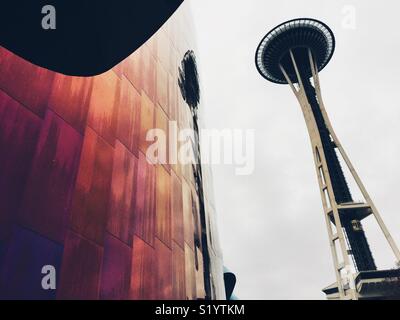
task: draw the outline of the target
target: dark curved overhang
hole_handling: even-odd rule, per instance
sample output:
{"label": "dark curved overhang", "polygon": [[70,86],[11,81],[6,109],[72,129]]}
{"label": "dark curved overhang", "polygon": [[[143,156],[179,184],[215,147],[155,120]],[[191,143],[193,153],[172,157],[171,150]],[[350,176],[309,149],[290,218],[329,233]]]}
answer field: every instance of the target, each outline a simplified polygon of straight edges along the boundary
{"label": "dark curved overhang", "polygon": [[308,49],[310,49],[317,64],[318,71],[322,70],[329,62],[334,52],[335,46],[335,40],[334,35],[330,28],[324,23],[314,19],[308,18],[300,18],[287,21],[279,25],[270,31],[262,40],[257,49],[255,58],[258,71],[263,77],[272,82],[282,84],[288,84],[278,65],[282,64],[292,81],[297,83],[297,79],[289,54],[290,49],[294,54],[297,64],[303,73],[308,77],[312,75],[308,60]]}
{"label": "dark curved overhang", "polygon": [[225,287],[226,299],[231,301],[233,296],[237,301],[237,299],[233,294],[234,289],[236,284],[236,278],[235,274],[230,271],[225,267],[224,268],[224,275],[223,273]]}
{"label": "dark curved overhang", "polygon": [[[113,67],[132,53],[145,42],[162,26],[181,4],[184,0],[40,0],[2,0],[0,14],[0,45],[34,64],[63,74],[79,76],[90,76],[102,73]],[[56,30],[46,30],[42,28],[42,8],[46,5],[53,5],[56,10]]]}

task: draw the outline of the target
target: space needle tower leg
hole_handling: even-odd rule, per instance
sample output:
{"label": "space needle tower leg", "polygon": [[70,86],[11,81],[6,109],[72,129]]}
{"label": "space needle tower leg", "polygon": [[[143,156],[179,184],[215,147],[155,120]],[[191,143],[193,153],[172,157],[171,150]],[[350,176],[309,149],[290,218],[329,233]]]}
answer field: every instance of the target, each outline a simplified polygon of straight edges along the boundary
{"label": "space needle tower leg", "polygon": [[313,74],[313,79],[317,96],[322,112],[323,117],[326,124],[328,128],[333,140],[345,162],[360,191],[364,198],[367,205],[370,209],[376,220],[379,226],[394,254],[398,263],[400,262],[400,251],[383,220],[377,208],[371,198],[364,185],[342,145],[339,140],[333,128],[326,111],[322,97],[320,84],[318,71],[316,70],[314,61],[312,58],[312,54],[310,50],[309,51],[310,63],[312,68]]}
{"label": "space needle tower leg", "polygon": [[[284,22],[270,31],[262,40],[256,51],[256,65],[259,72],[268,81],[279,84],[288,84],[299,102],[307,127],[310,138],[323,208],[323,212],[328,232],[329,241],[337,281],[323,290],[329,299],[368,299],[372,297],[381,298],[400,298],[400,269],[378,270],[363,227],[363,220],[373,214],[397,261],[400,262],[400,252],[396,244],[338,138],[329,119],[322,99],[319,73],[329,62],[335,49],[335,39],[332,30],[322,22],[314,19],[301,18]],[[347,180],[349,176],[353,178],[365,201],[360,202],[354,201]],[[342,166],[346,166],[350,174],[346,176]]]}
{"label": "space needle tower leg", "polygon": [[[347,296],[345,286],[348,285],[348,279],[343,279],[341,273],[342,270],[350,271],[350,259],[347,251],[345,238],[339,217],[339,213],[333,192],[332,184],[330,178],[328,170],[328,165],[323,151],[322,142],[319,134],[318,129],[310,104],[309,104],[301,76],[293,53],[290,51],[291,60],[298,79],[298,89],[290,79],[285,69],[280,64],[280,68],[297,99],[301,107],[307,126],[312,146],[315,164],[324,212],[324,217],[326,222],[330,244],[331,252],[333,259],[336,278],[340,296],[342,299]],[[332,219],[336,230],[333,230]],[[339,258],[339,255],[343,258],[341,262]],[[340,243],[337,249],[336,242]]]}

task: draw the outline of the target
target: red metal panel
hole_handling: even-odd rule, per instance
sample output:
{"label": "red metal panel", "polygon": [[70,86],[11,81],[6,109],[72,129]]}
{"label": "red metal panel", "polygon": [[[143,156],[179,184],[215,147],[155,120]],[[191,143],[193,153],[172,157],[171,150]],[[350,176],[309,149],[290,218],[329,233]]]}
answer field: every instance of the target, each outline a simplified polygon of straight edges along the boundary
{"label": "red metal panel", "polygon": [[131,299],[138,300],[144,299],[145,300],[151,300],[156,298],[156,277],[155,279],[156,270],[155,253],[154,248],[149,245],[137,236],[134,236],[133,243],[132,270],[131,278],[130,297]]}
{"label": "red metal panel", "polygon": [[144,154],[146,154],[148,147],[153,143],[145,140],[149,129],[154,129],[155,119],[155,112],[153,103],[146,94],[142,90],[141,97],[142,97],[141,102],[140,122],[141,122],[140,128],[139,141],[139,150]]}
{"label": "red metal panel", "polygon": [[110,234],[106,234],[104,248],[100,293],[100,298],[109,300],[111,299],[115,300],[128,299],[129,297],[131,275],[132,253],[132,248],[128,246]]}
{"label": "red metal panel", "polygon": [[86,237],[100,244],[103,243],[107,220],[107,215],[109,202],[113,162],[113,148],[100,137],[92,130],[92,129],[87,128],[85,135],[78,176],[72,204],[72,216],[71,223],[74,230]]}
{"label": "red metal panel", "polygon": [[119,83],[117,75],[111,71],[105,73],[95,77],[93,84],[92,94],[90,102],[88,117],[88,125],[111,145],[114,146],[116,131],[118,116],[118,109],[119,101],[118,97],[119,93]]}
{"label": "red metal panel", "polygon": [[166,245],[156,238],[155,242],[156,264],[156,298],[159,300],[171,300],[173,296],[172,293],[172,251]]}
{"label": "red metal panel", "polygon": [[40,116],[44,116],[47,103],[51,90],[51,84],[54,77],[54,73],[46,69],[38,67],[22,59],[3,48],[0,48],[0,88],[9,95],[35,113]]}
{"label": "red metal panel", "polygon": [[79,235],[72,231],[68,231],[65,241],[64,252],[62,260],[62,264],[57,296],[60,299],[99,299],[99,288],[101,267],[103,256],[103,248]]}
{"label": "red metal panel", "polygon": [[0,90],[0,240],[8,236],[11,230],[11,224],[15,219],[17,211],[21,203],[21,195],[23,194],[34,154],[40,130],[41,119],[30,111]]}
{"label": "red metal panel", "polygon": [[66,230],[69,222],[71,201],[78,169],[83,137],[80,134],[52,112],[48,111],[44,120],[41,131],[25,192],[23,198],[22,205],[19,216],[19,221],[23,224],[45,236],[55,241],[63,242]]}
{"label": "red metal panel", "polygon": [[156,193],[156,236],[168,246],[171,247],[171,218],[170,199],[170,195],[171,177],[163,166],[157,164]]}
{"label": "red metal panel", "polygon": [[161,143],[159,142],[163,141],[158,138],[157,142],[159,143],[159,148],[158,152],[163,152],[163,158],[159,156],[159,160],[168,171],[169,172],[170,171],[169,156],[169,121],[167,116],[163,110],[162,108],[158,107],[155,109],[156,113],[156,123],[155,127],[158,129],[162,130],[162,131],[165,136],[165,143]]}
{"label": "red metal panel", "polygon": [[187,180],[182,179],[182,184],[183,206],[183,210],[184,232],[184,237],[185,241],[192,250],[194,249],[194,226],[192,209],[191,194],[191,190],[189,186],[186,181]]}
{"label": "red metal panel", "polygon": [[[54,265],[63,259],[57,297],[72,299],[95,299],[100,297],[113,299],[132,298],[139,299],[172,298],[179,299],[203,297],[201,255],[198,251],[196,269],[194,220],[191,195],[194,189],[192,167],[188,166],[151,163],[145,156],[151,142],[145,141],[149,129],[162,128],[167,135],[167,161],[170,142],[168,120],[179,120],[181,130],[191,125],[190,112],[179,91],[177,76],[178,65],[186,51],[191,48],[188,29],[190,21],[182,18],[182,9],[159,32],[136,52],[106,73],[90,78],[64,76],[35,66],[0,47],[0,267],[7,266],[5,276],[8,288],[16,293],[27,283],[26,294],[36,293],[36,278],[25,274],[26,266],[14,268],[21,261],[25,264],[34,260],[36,268],[52,249],[58,254]],[[22,229],[21,224],[32,233],[20,232],[15,242],[11,230]],[[32,239],[34,245],[30,246],[27,240]]]}
{"label": "red metal panel", "polygon": [[171,203],[172,225],[172,238],[179,246],[184,247],[184,233],[183,212],[183,205],[182,186],[180,181],[174,172],[171,172]]}
{"label": "red metal panel", "polygon": [[128,151],[124,145],[117,141],[115,146],[111,190],[110,204],[109,209],[107,229],[110,233],[122,241],[131,246],[132,242],[134,219],[135,196],[137,176],[137,164],[138,160]]}
{"label": "red metal panel", "polygon": [[138,172],[137,177],[135,206],[134,225],[135,234],[152,246],[154,242],[155,222],[155,170],[154,166],[148,163],[145,156],[141,153],[139,153]]}
{"label": "red metal panel", "polygon": [[74,77],[67,76],[60,74],[56,74],[53,84],[51,93],[48,104],[48,107],[53,110],[62,118],[77,130],[83,134],[86,125],[87,115],[91,97],[92,97],[93,83],[94,78]]}
{"label": "red metal panel", "polygon": [[173,240],[172,245],[172,288],[173,294],[172,299],[177,300],[186,300],[185,272],[185,254],[183,249],[177,244]]}
{"label": "red metal panel", "polygon": [[118,127],[117,125],[117,138],[138,158],[138,149],[140,129],[140,119],[141,101],[141,97],[137,90],[133,86],[124,76],[121,81],[119,100]]}

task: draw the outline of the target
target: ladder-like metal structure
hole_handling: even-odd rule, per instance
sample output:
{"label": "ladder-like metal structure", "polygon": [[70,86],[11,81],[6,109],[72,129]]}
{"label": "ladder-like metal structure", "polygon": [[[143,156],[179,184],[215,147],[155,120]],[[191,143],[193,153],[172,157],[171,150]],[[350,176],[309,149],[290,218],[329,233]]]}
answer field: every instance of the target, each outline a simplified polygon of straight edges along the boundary
{"label": "ladder-like metal structure", "polygon": [[[357,271],[372,271],[377,269],[362,226],[362,220],[372,214],[375,218],[394,254],[397,260],[400,261],[400,252],[378,211],[333,129],[325,108],[322,97],[318,70],[316,62],[310,49],[302,48],[308,51],[308,58],[312,74],[311,81],[305,70],[304,66],[298,66],[294,52],[290,50],[290,59],[298,81],[292,81],[282,64],[278,65],[280,69],[300,104],[307,126],[311,142],[322,201],[324,213],[334,265],[339,296],[342,299],[358,299],[357,292],[354,286],[354,278]],[[364,202],[355,202],[352,197],[342,168],[338,156],[342,157],[364,198]]]}

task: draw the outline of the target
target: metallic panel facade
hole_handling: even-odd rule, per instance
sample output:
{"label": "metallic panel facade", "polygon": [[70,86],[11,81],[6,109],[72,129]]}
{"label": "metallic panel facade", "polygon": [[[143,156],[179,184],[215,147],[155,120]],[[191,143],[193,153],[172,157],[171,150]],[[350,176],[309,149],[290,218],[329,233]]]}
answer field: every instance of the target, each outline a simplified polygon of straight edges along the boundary
{"label": "metallic panel facade", "polygon": [[[88,78],[67,76],[35,66],[0,47],[0,299],[205,299],[202,249],[208,250],[210,257],[211,298],[224,299],[222,260],[217,237],[209,167],[203,167],[208,243],[208,248],[200,248],[193,242],[199,227],[198,199],[191,165],[151,164],[145,155],[149,142],[145,140],[147,131],[152,128],[168,128],[169,120],[176,120],[180,129],[193,127],[190,112],[178,89],[178,66],[186,51],[193,49],[193,32],[187,4],[183,4],[162,29],[137,51],[112,69],[100,75]],[[44,265],[53,265],[57,272],[57,290],[44,290],[40,284],[44,275],[41,270]]]}

